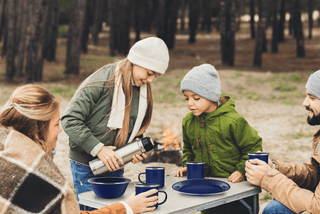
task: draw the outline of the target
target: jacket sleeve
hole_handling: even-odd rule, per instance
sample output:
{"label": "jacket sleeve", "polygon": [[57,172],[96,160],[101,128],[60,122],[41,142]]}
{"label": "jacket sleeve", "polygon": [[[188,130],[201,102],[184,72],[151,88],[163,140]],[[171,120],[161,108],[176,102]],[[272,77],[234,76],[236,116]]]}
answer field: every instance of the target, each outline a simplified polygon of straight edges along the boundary
{"label": "jacket sleeve", "polygon": [[312,189],[318,184],[319,178],[318,172],[320,159],[318,156],[312,156],[308,161],[302,164],[293,164],[293,165],[286,163],[278,161],[277,162],[279,166],[279,171],[287,177],[292,180],[300,187],[305,188]]}
{"label": "jacket sleeve", "polygon": [[262,151],[262,140],[255,129],[253,129],[245,119],[242,116],[237,119],[236,123],[233,124],[232,131],[234,141],[237,147],[241,152],[242,156],[239,162],[236,166],[236,171],[238,171],[243,175],[245,175],[245,163],[247,159],[248,161],[248,153],[253,153],[258,151]]}
{"label": "jacket sleeve", "polygon": [[69,137],[74,142],[88,153],[100,142],[93,134],[90,128],[91,124],[86,124],[86,122],[92,113],[97,102],[104,96],[104,100],[108,96],[110,96],[109,90],[101,87],[84,87],[74,96],[68,106],[66,111],[61,120],[61,123],[64,130]]}
{"label": "jacket sleeve", "polygon": [[105,207],[104,207],[94,211],[81,211],[81,214],[125,214],[127,213],[126,210],[125,206],[121,203],[116,203],[109,206]]}
{"label": "jacket sleeve", "polygon": [[192,142],[190,142],[190,140],[187,134],[186,130],[187,128],[186,121],[184,118],[182,125],[183,143],[183,147],[182,151],[183,155],[182,166],[185,167],[187,162],[193,162],[195,157],[195,156],[192,149]]}
{"label": "jacket sleeve", "polygon": [[273,169],[271,169],[266,173],[261,182],[261,188],[267,191],[278,201],[283,204],[295,213],[299,213],[303,211],[307,211],[314,214],[320,214],[320,186],[318,185],[314,193],[308,189],[300,188],[295,182],[279,172]]}

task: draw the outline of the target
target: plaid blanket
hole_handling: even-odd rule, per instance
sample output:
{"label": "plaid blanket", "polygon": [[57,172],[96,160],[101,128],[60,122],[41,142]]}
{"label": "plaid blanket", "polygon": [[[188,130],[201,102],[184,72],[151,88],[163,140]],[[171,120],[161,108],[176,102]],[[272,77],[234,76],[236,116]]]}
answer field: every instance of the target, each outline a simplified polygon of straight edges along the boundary
{"label": "plaid blanket", "polygon": [[0,214],[5,213],[63,213],[67,214],[80,213],[77,201],[71,188],[65,178],[49,156],[35,143],[29,138],[17,131],[0,127]]}

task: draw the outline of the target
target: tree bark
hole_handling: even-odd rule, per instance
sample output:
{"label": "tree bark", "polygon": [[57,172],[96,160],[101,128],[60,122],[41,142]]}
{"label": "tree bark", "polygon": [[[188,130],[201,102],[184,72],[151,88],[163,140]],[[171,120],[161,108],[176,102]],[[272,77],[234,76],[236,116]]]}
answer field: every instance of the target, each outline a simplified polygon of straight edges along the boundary
{"label": "tree bark", "polygon": [[49,9],[47,22],[46,27],[45,43],[44,52],[44,58],[48,61],[54,61],[56,52],[58,34],[59,26],[59,12],[61,1],[62,0],[49,0]]}
{"label": "tree bark", "polygon": [[251,37],[252,39],[255,38],[255,22],[254,18],[255,14],[255,0],[250,0],[250,23]]}
{"label": "tree bark", "polygon": [[117,30],[116,17],[115,12],[116,14],[117,1],[108,1],[109,14],[108,19],[109,19],[110,31],[109,45],[110,49],[110,54],[111,56],[115,56],[116,55],[117,43]]}
{"label": "tree bark", "polygon": [[4,20],[5,10],[6,0],[0,0],[0,42],[2,39],[2,37],[4,25]]}
{"label": "tree bark", "polygon": [[117,27],[119,30],[118,38],[119,38],[117,41],[118,53],[123,55],[127,55],[129,51],[130,47],[130,39],[129,35],[130,31],[131,8],[129,7],[130,5],[131,0],[119,0],[120,5],[117,7],[117,11],[116,15],[117,19]]}
{"label": "tree bark", "polygon": [[279,37],[278,29],[279,31],[278,24],[278,0],[273,0],[273,9],[272,13],[273,18],[272,29],[272,44],[271,53],[278,53],[278,35]]}
{"label": "tree bark", "polygon": [[301,1],[299,0],[295,0],[294,3],[294,22],[296,31],[296,45],[297,43],[296,49],[297,57],[299,58],[303,58],[305,57],[304,38],[302,25],[301,16]]}
{"label": "tree bark", "polygon": [[259,17],[258,30],[258,34],[256,39],[256,43],[254,55],[253,66],[256,67],[261,67],[262,65],[263,44],[263,41],[265,33],[266,26],[267,12],[267,8],[268,0],[260,0],[259,7]]}
{"label": "tree bark", "polygon": [[199,10],[199,1],[197,0],[189,0],[189,38],[188,43],[190,44],[194,44],[196,41],[196,32],[198,28]]}
{"label": "tree bark", "polygon": [[315,0],[308,0],[308,14],[309,30],[309,34],[308,38],[311,39],[312,37],[313,20],[313,1]]}
{"label": "tree bark", "polygon": [[28,6],[29,0],[25,0],[20,2],[21,6],[21,9],[18,14],[18,23],[22,23],[19,25],[21,26],[19,30],[19,28],[16,29],[18,30],[20,35],[20,39],[18,45],[17,59],[16,72],[16,76],[20,77],[23,76],[24,62],[26,45],[27,41],[27,26],[29,25],[28,20]]}
{"label": "tree bark", "polygon": [[235,43],[236,17],[237,8],[236,7],[236,0],[221,0],[220,3],[220,18],[221,46],[221,61],[222,65],[233,66],[234,64]]}
{"label": "tree bark", "polygon": [[73,6],[70,16],[69,25],[68,39],[67,46],[66,69],[65,75],[66,74],[79,74],[80,57],[81,45],[81,38],[83,26],[83,22],[85,17],[85,12],[86,0],[71,0],[71,3]]}
{"label": "tree bark", "polygon": [[180,25],[180,32],[183,33],[184,33],[185,29],[185,22],[186,6],[186,0],[181,0],[180,9],[181,10],[180,17],[181,24]]}
{"label": "tree bark", "polygon": [[285,26],[284,28],[285,23],[286,19],[285,21],[286,10],[285,8],[286,4],[286,0],[281,0],[280,7],[280,13],[279,30],[279,38],[278,36],[279,42],[284,42],[285,40],[284,34]]}
{"label": "tree bark", "polygon": [[11,0],[12,1],[8,1],[7,6],[7,39],[7,51],[6,66],[7,64],[6,71],[6,81],[8,82],[12,82],[15,72],[15,24],[15,1]]}
{"label": "tree bark", "polygon": [[[7,10],[8,4],[6,0],[4,0],[3,8],[2,19],[2,25],[1,29],[2,29],[3,42],[1,55],[4,56],[6,55],[7,49],[7,38],[8,24],[5,22],[7,22],[6,18],[7,20],[7,14],[8,8]],[[1,33],[0,35],[1,37]]]}
{"label": "tree bark", "polygon": [[[93,45],[97,46],[99,41],[98,36],[100,32],[103,12],[103,0],[95,0],[93,17],[92,26],[92,37]],[[109,12],[111,12],[110,9]]]}
{"label": "tree bark", "polygon": [[83,53],[87,53],[88,49],[88,44],[90,29],[91,24],[92,26],[93,18],[93,1],[91,0],[86,0],[86,4],[85,9],[86,7],[85,13],[85,17],[83,23],[83,29],[81,39],[81,49]]}

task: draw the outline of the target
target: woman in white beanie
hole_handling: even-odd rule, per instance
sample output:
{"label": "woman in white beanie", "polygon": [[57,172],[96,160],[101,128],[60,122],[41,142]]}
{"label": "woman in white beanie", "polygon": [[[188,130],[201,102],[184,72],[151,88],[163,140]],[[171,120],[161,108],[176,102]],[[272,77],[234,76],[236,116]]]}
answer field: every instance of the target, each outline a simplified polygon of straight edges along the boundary
{"label": "woman in white beanie", "polygon": [[[169,51],[164,41],[156,37],[150,37],[139,41],[132,46],[126,59],[115,63],[106,65],[95,72],[86,79],[79,87],[69,104],[66,111],[61,120],[63,129],[69,137],[69,156],[71,163],[71,167],[77,198],[80,193],[93,190],[87,180],[94,176],[89,166],[89,162],[94,159],[98,158],[103,161],[110,172],[107,176],[115,176],[122,177],[124,172],[120,167],[117,160],[123,164],[123,160],[114,150],[123,146],[143,134],[150,124],[153,106],[153,102],[151,84],[157,76],[165,73],[169,63]],[[137,155],[133,158],[133,163],[141,161],[144,157]],[[84,209],[81,205],[79,209]]]}

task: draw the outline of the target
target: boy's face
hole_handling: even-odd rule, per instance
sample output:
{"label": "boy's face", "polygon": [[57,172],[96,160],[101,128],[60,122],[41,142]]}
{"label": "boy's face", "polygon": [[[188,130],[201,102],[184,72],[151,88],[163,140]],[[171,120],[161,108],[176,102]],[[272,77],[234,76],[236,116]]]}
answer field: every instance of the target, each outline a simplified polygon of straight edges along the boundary
{"label": "boy's face", "polygon": [[182,92],[184,94],[187,105],[191,112],[196,116],[198,116],[205,112],[206,113],[212,112],[216,110],[217,106],[216,104],[211,101],[208,100],[191,91],[186,90]]}

